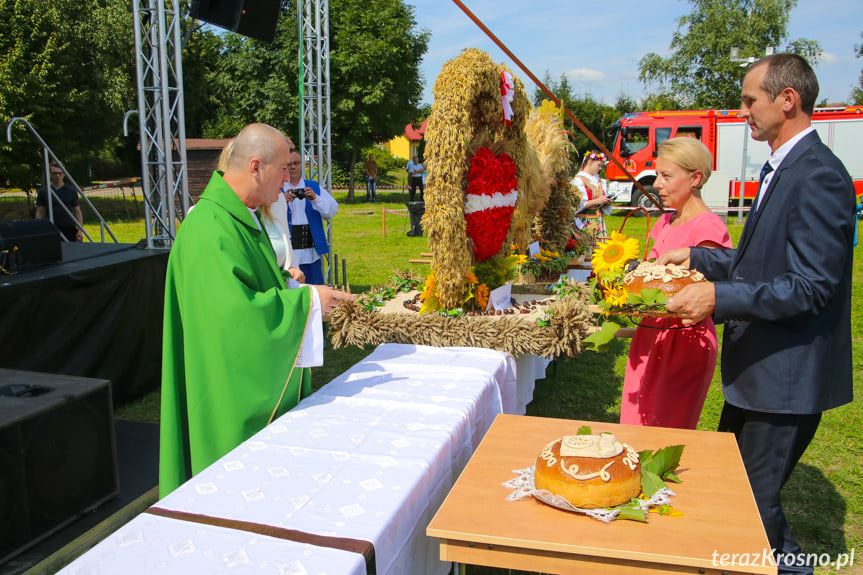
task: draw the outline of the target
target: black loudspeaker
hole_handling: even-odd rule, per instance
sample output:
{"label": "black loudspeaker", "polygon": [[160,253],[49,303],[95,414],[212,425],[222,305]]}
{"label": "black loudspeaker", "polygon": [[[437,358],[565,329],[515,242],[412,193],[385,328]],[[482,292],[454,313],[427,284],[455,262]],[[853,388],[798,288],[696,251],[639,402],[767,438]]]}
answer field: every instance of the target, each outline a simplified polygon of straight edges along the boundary
{"label": "black loudspeaker", "polygon": [[40,219],[4,222],[0,222],[0,265],[8,271],[17,271],[28,266],[56,262],[62,259],[60,231],[49,219]]}
{"label": "black loudspeaker", "polygon": [[239,21],[235,31],[239,34],[266,42],[272,43],[275,37],[280,9],[280,0],[243,0]]}
{"label": "black loudspeaker", "polygon": [[281,4],[281,0],[193,0],[190,11],[192,17],[240,34],[266,42],[272,42],[275,36]]}
{"label": "black loudspeaker", "polygon": [[119,487],[110,382],[105,380],[0,369],[0,565],[116,495]]}

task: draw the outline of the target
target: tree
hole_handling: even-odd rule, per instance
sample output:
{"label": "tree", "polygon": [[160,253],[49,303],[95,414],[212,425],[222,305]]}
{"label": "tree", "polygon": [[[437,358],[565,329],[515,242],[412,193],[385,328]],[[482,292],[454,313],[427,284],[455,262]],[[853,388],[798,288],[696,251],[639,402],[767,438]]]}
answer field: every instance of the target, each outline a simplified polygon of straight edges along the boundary
{"label": "tree", "polygon": [[[863,105],[863,71],[861,71],[858,86],[853,89],[850,98],[853,105]],[[863,57],[863,44],[855,45],[856,57],[859,58]],[[863,32],[861,32],[861,37],[863,37]]]}
{"label": "tree", "polygon": [[[0,116],[5,124],[11,117],[20,116],[28,120],[78,181],[86,182],[89,159],[117,142],[124,113],[134,101],[134,55],[131,8],[122,0],[31,0],[27,2],[0,0]],[[14,128],[13,144],[1,143],[0,169],[6,184],[29,189],[45,179],[40,147],[21,126]]]}
{"label": "tree", "polygon": [[[353,175],[359,151],[371,141],[382,142],[402,133],[405,125],[416,118],[422,93],[423,80],[420,68],[422,58],[428,48],[429,31],[417,31],[413,8],[400,0],[331,0],[331,73],[333,88],[332,122],[333,152],[346,162],[348,174]],[[353,180],[349,186],[348,200],[353,199]]]}
{"label": "tree", "polygon": [[[617,120],[627,111],[635,111],[635,106],[632,100],[623,94],[619,95],[615,106],[610,106],[596,101],[588,93],[580,96],[574,93],[566,76],[561,74],[558,81],[552,80],[547,71],[542,81],[551,92],[556,95],[566,109],[570,110],[577,119],[599,140],[608,148],[612,143],[609,132],[612,124]],[[582,154],[598,147],[565,115],[564,125],[571,135],[571,139],[578,152],[572,156],[573,162],[577,163]],[[537,88],[534,94],[533,102],[535,106],[541,104],[542,100],[547,98],[544,92]]]}
{"label": "tree", "polygon": [[[761,56],[769,46],[778,47],[786,37],[786,28],[790,11],[797,4],[796,0],[687,0],[693,7],[691,13],[680,18],[678,29],[674,34],[670,45],[671,53],[666,59],[655,53],[646,54],[639,63],[639,78],[645,86],[657,88],[662,100],[673,94],[688,108],[737,108],[740,102],[740,87],[746,69],[730,59],[731,47],[738,47],[742,57]],[[817,42],[801,39],[788,41],[785,50],[797,53],[804,57],[813,65],[817,65],[821,49]]]}
{"label": "tree", "polygon": [[[349,174],[353,174],[359,151],[376,141],[385,141],[402,132],[405,125],[416,117],[422,89],[421,60],[428,47],[429,32],[416,30],[414,9],[400,0],[330,0],[330,123],[333,156]],[[266,122],[282,130],[296,141],[299,133],[299,74],[296,3],[281,13],[275,40],[271,45],[233,35],[225,36],[215,95],[220,109],[216,117],[206,124],[205,132],[208,137],[228,136],[218,130],[255,121]],[[348,199],[352,198],[354,186],[350,184]]]}

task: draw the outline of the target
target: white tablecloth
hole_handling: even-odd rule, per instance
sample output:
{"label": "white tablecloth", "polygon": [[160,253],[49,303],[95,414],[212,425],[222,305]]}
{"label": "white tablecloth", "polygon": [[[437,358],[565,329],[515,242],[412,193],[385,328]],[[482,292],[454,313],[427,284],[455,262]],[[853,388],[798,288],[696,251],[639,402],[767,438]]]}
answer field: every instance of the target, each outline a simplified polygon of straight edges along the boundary
{"label": "white tablecloth", "polygon": [[80,575],[157,574],[198,575],[224,573],[240,575],[366,575],[365,562],[360,554],[263,536],[236,530],[176,520],[143,513],[116,531],[74,562],[59,572]]}
{"label": "white tablecloth", "polygon": [[[438,541],[425,536],[425,528],[498,413],[523,413],[526,402],[519,400],[515,359],[501,352],[476,348],[439,348],[387,343],[155,505],[159,508],[268,525],[320,535],[357,539],[374,543],[378,575],[445,574],[450,566],[438,559]],[[220,571],[215,555],[249,553],[248,539],[263,549],[279,549],[279,565],[293,566],[277,573],[349,574],[366,572],[362,556],[351,553],[360,563],[343,558],[346,552],[303,545],[237,530],[237,540],[222,549],[209,541],[232,531],[194,524],[165,526],[167,519],[141,516],[70,565],[63,573],[198,573],[233,572],[225,561]],[[168,560],[170,545],[195,549],[184,555],[182,565]],[[275,565],[274,560],[262,552],[260,564]],[[200,568],[191,569],[192,555],[200,555]],[[135,544],[155,549],[152,553],[142,552]],[[197,544],[198,535],[208,541]]]}

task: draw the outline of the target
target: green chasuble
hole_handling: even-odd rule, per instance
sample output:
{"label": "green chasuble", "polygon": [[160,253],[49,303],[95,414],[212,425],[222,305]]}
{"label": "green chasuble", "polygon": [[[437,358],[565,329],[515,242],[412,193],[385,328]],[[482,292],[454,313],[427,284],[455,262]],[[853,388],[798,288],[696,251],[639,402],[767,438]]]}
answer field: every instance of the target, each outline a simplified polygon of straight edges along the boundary
{"label": "green chasuble", "polygon": [[159,490],[161,498],[264,427],[275,416],[283,414],[311,392],[308,370],[294,367],[311,309],[311,288],[288,289],[266,232],[260,231],[247,208],[216,171],[196,206],[183,222],[170,254],[166,281],[161,399]]}

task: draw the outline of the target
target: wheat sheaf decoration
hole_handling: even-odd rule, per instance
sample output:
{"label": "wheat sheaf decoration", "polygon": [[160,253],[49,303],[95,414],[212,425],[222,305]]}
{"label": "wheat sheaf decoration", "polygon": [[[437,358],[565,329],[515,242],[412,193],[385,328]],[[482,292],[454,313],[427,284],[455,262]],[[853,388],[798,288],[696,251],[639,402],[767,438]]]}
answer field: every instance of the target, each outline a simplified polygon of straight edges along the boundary
{"label": "wheat sheaf decoration", "polygon": [[571,184],[572,174],[570,153],[576,149],[569,138],[562,121],[562,111],[546,99],[540,107],[531,111],[527,121],[525,130],[529,139],[537,153],[542,169],[542,173],[548,193],[545,197],[545,201],[533,223],[534,236],[540,241],[541,245],[554,252],[562,253],[566,248],[570,236],[572,223],[580,201],[580,192]]}
{"label": "wheat sheaf decoration", "polygon": [[503,64],[495,64],[487,53],[477,49],[468,49],[444,65],[434,85],[434,101],[425,136],[426,145],[424,161],[428,169],[423,226],[428,232],[428,246],[433,255],[432,269],[441,306],[446,310],[462,306],[466,278],[475,262],[501,255],[508,255],[512,244],[523,254],[532,240],[531,229],[534,217],[544,203],[549,189],[542,176],[540,161],[524,130],[531,107],[522,82]]}

